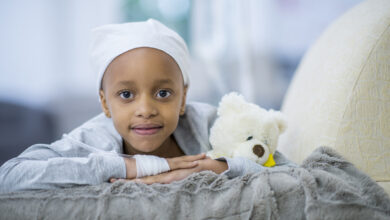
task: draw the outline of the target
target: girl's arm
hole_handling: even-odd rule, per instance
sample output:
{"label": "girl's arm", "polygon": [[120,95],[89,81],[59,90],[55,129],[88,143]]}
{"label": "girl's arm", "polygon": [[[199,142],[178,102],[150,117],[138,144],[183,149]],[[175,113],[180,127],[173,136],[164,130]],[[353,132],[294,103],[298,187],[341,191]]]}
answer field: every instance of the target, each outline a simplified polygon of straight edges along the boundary
{"label": "girl's arm", "polygon": [[8,161],[0,167],[0,193],[5,193],[15,191],[34,189],[51,189],[58,188],[81,185],[93,185],[108,181],[110,177],[122,178],[126,178],[126,169],[124,161],[122,157],[111,153],[99,151],[93,152],[89,149],[82,148],[66,138],[50,144],[37,144],[30,147],[19,156]]}
{"label": "girl's arm", "polygon": [[82,185],[93,185],[108,181],[110,177],[121,178],[126,178],[126,168],[124,160],[119,154],[121,151],[122,142],[119,134],[117,134],[111,120],[107,119],[104,114],[100,114],[82,125],[52,144],[37,144],[30,147],[17,157],[10,160],[3,164],[0,168],[0,193],[33,189],[50,189]]}
{"label": "girl's arm", "polygon": [[[199,155],[179,156],[181,157],[167,158],[166,160],[171,171],[179,169],[189,169],[198,166],[198,161],[203,159],[207,156],[204,154],[197,154]],[[126,179],[135,179],[137,176],[137,163],[136,159],[132,158],[124,158],[125,163],[126,167]],[[114,182],[117,178],[112,178],[111,177],[110,182]]]}
{"label": "girl's arm", "polygon": [[[37,144],[30,147],[17,157],[10,160],[3,164],[0,168],[0,193],[5,193],[24,190],[39,189],[51,189],[84,185],[94,185],[109,181],[111,179],[133,179],[137,176],[136,159],[129,157],[124,157],[114,152],[108,152],[89,146],[70,137],[66,136],[64,138],[51,144]],[[192,168],[198,165],[197,161],[205,158],[205,154],[190,156],[185,156],[166,159],[171,170]]]}
{"label": "girl's arm", "polygon": [[[272,169],[260,165],[248,159],[239,157],[231,159],[227,158],[224,158],[220,160],[215,160],[208,158],[199,161],[199,166],[189,169],[183,169],[172,171],[154,176],[150,176],[138,179],[135,179],[135,181],[142,182],[147,184],[160,183],[170,183],[174,181],[178,181],[183,179],[187,177],[193,173],[208,170],[212,171],[218,174],[224,174],[231,178],[244,175],[250,173],[260,172],[265,169]],[[284,166],[293,167],[297,167],[297,165],[293,163],[283,156],[280,152],[276,152],[274,156],[275,161],[277,167]]]}
{"label": "girl's arm", "polygon": [[[226,175],[231,178],[244,175],[250,173],[260,172],[261,171],[267,169],[273,169],[273,167],[265,167],[254,162],[246,158],[240,157],[236,157],[238,158],[222,158],[222,160],[226,161],[229,167],[224,173]],[[275,167],[297,167],[298,165],[294,163],[289,160],[281,153],[277,151],[276,151],[274,155],[274,158],[276,163]]]}
{"label": "girl's arm", "polygon": [[[161,183],[166,184],[170,183],[174,181],[178,181],[183,179],[194,173],[200,172],[206,170],[210,170],[218,174],[222,173],[228,169],[228,166],[226,162],[222,161],[220,161],[208,158],[203,158],[205,159],[200,159],[197,161],[198,165],[192,168],[177,169],[175,170],[160,174],[152,176],[149,176],[141,178],[129,180],[130,179],[124,180],[127,181],[132,181],[141,182],[146,184]],[[110,182],[114,182],[118,180],[120,180],[112,178]]]}

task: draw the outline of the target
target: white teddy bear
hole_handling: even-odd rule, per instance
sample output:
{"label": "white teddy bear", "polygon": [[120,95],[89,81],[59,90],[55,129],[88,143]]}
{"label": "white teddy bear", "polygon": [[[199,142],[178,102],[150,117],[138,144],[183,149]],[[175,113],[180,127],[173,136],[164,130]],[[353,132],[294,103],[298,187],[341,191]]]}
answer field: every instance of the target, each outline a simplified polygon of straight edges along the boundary
{"label": "white teddy bear", "polygon": [[245,101],[242,95],[233,92],[224,96],[219,104],[218,111],[218,117],[211,129],[210,134],[210,142],[213,149],[206,154],[214,159],[224,156],[229,158],[236,157],[245,157],[264,166],[271,167],[276,164],[273,158],[278,142],[278,137],[286,128],[286,121],[281,112],[270,110],[268,111],[254,104]]}

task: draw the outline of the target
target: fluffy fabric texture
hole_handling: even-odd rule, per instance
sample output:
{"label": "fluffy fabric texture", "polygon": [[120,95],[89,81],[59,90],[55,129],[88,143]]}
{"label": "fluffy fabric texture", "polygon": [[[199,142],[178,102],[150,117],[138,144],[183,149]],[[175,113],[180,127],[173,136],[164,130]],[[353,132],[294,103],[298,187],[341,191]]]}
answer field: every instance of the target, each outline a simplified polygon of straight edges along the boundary
{"label": "fluffy fabric texture", "polygon": [[180,68],[182,73],[185,85],[188,85],[189,81],[188,73],[189,69],[189,53],[185,42],[178,34],[161,23],[153,19],[150,19],[144,22],[131,22],[120,24],[111,24],[98,27],[92,30],[91,51],[91,62],[95,72],[98,74],[98,90],[101,86],[101,82],[104,73],[109,64],[118,56],[128,51],[136,48],[147,47],[158,49],[170,55],[176,62]]}
{"label": "fluffy fabric texture", "polygon": [[267,169],[261,172],[245,175],[241,177],[230,179],[223,175],[217,175],[211,172],[203,172],[195,174],[184,180],[167,185],[158,184],[148,185],[130,182],[117,182],[113,184],[106,183],[101,185],[53,190],[30,191],[0,195],[0,219],[158,219],[390,219],[390,199],[383,189],[367,176],[361,172],[331,149],[326,147],[321,147],[312,153],[303,163],[301,167],[293,168],[284,167]]}

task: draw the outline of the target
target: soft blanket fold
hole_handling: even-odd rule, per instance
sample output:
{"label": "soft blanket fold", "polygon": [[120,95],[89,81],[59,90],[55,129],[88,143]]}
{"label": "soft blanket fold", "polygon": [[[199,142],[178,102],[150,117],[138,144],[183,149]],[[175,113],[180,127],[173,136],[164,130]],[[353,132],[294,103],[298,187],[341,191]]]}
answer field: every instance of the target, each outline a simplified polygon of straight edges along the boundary
{"label": "soft blanket fold", "polygon": [[185,180],[166,185],[159,184],[147,185],[130,182],[116,182],[112,184],[106,183],[95,186],[88,186],[58,190],[46,190],[19,192],[0,195],[0,219],[104,219],[390,219],[390,199],[383,189],[365,174],[361,172],[330,148],[321,147],[316,150],[304,161],[300,167],[293,168],[289,167],[271,168],[259,173],[250,174],[232,179],[209,172],[203,172],[192,175]]}

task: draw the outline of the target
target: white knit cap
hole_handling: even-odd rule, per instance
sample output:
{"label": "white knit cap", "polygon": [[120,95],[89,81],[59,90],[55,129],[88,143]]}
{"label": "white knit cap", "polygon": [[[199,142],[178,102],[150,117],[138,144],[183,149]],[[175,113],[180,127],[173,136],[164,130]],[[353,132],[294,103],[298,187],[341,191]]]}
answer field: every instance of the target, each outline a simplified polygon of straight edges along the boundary
{"label": "white knit cap", "polygon": [[189,84],[189,79],[188,75],[189,67],[189,53],[185,42],[178,34],[161,23],[153,19],[150,19],[144,22],[132,22],[120,24],[113,24],[105,25],[92,29],[91,56],[91,60],[94,70],[98,75],[98,89],[101,90],[101,82],[105,71],[109,64],[118,56],[132,49],[143,47],[148,47],[158,49],[170,55],[176,62],[181,70],[185,86]]}

